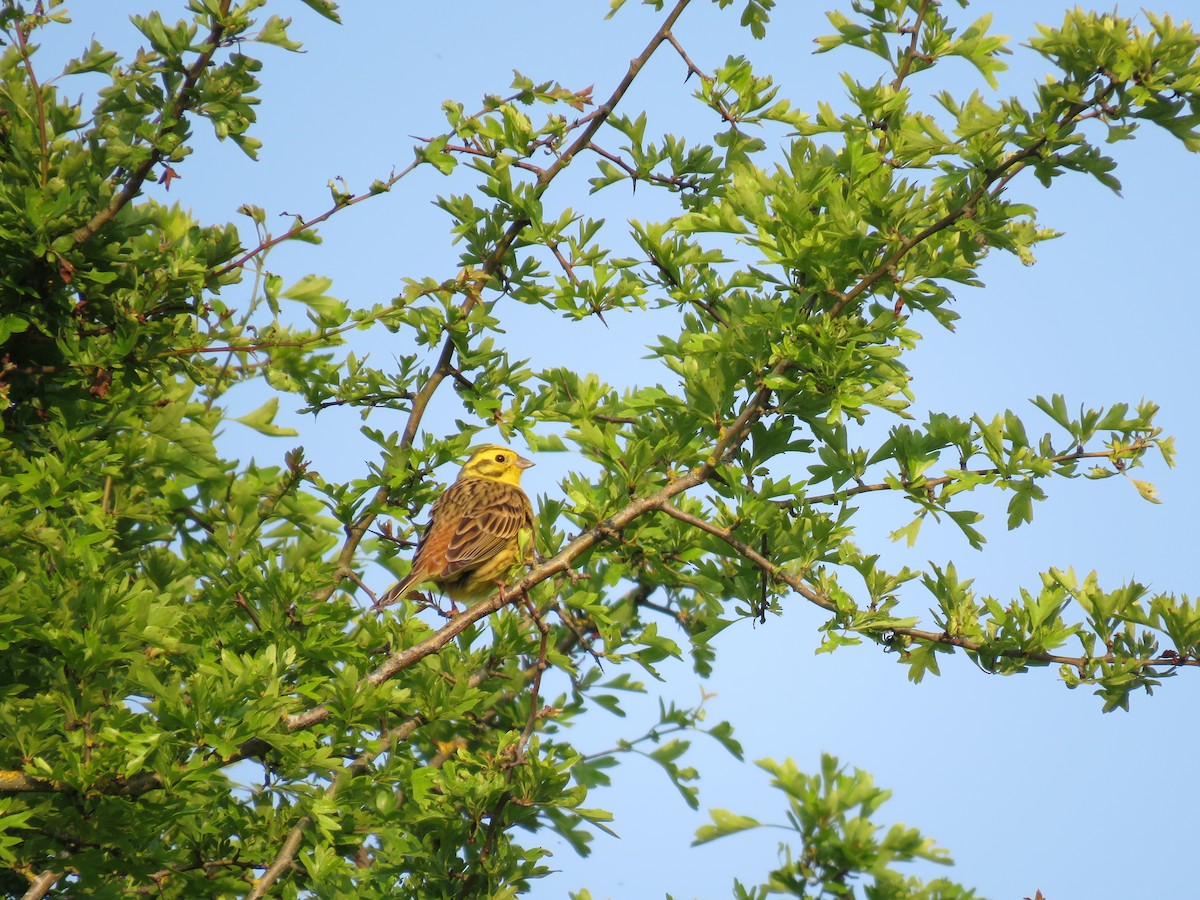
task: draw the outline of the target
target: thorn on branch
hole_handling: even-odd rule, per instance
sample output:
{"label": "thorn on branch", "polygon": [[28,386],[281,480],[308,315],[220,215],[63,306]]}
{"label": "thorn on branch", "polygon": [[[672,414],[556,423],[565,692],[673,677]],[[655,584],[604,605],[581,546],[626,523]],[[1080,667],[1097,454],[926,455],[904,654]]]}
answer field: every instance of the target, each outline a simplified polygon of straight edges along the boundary
{"label": "thorn on branch", "polygon": [[448,373],[459,386],[474,393],[478,392],[477,386],[458,369],[453,367],[448,367]]}
{"label": "thorn on branch", "polygon": [[[603,654],[596,650],[589,638],[564,604],[556,603],[553,608],[563,623],[578,642],[591,657],[599,669],[603,672]],[[596,633],[593,626],[592,633]]]}
{"label": "thorn on branch", "polygon": [[685,83],[692,75],[696,75],[703,80],[711,81],[712,77],[703,72],[691,59],[671,31],[667,31],[663,38],[674,48],[686,65],[688,72],[685,78]]}

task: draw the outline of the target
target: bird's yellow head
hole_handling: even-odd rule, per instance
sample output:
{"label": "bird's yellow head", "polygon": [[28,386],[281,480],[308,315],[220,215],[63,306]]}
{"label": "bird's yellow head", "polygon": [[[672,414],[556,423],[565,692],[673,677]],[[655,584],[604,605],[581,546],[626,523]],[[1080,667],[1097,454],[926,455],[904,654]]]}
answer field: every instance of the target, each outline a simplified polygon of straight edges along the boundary
{"label": "bird's yellow head", "polygon": [[519,486],[523,470],[535,464],[529,460],[524,458],[509,448],[498,445],[485,445],[475,450],[460,472],[458,478],[477,477],[501,482],[515,486]]}

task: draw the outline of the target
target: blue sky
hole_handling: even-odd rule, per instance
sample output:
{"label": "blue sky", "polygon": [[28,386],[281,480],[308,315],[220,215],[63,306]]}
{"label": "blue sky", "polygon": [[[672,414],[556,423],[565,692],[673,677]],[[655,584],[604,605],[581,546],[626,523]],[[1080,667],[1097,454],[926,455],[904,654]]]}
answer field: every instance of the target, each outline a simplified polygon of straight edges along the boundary
{"label": "blue sky", "polygon": [[[703,684],[683,665],[664,667],[663,695],[692,706],[706,689],[711,720],[732,719],[749,759],[791,757],[810,772],[826,750],[895,792],[878,819],[915,825],[951,851],[957,867],[920,871],[954,877],[991,898],[1023,898],[1041,889],[1048,900],[1184,895],[1193,888],[1194,829],[1181,825],[1200,802],[1195,756],[1200,690],[1195,671],[1170,680],[1152,697],[1134,697],[1132,712],[1105,715],[1085,690],[1067,691],[1051,669],[1009,679],[985,675],[963,658],[943,660],[943,677],[912,686],[894,659],[869,646],[815,657],[821,614],[797,600],[780,619],[725,630],[715,677]],[[1157,590],[1194,594],[1200,441],[1192,364],[1196,209],[1200,206],[1200,162],[1170,137],[1145,128],[1136,140],[1111,147],[1124,188],[1121,198],[1084,176],[1064,176],[1048,191],[1026,176],[1010,192],[1037,206],[1041,222],[1066,234],[1038,248],[1035,267],[998,254],[982,270],[986,288],[958,292],[956,334],[917,320],[926,340],[911,356],[918,419],[926,409],[987,416],[1011,408],[1045,431],[1027,399],[1060,391],[1076,408],[1151,398],[1163,406],[1159,424],[1178,437],[1178,469],[1155,463],[1142,475],[1159,485],[1162,505],[1146,504],[1122,478],[1055,484],[1030,527],[1006,533],[1001,508],[989,505],[984,552],[972,551],[955,528],[926,526],[914,549],[887,543],[886,533],[908,521],[904,505],[882,496],[859,514],[859,545],[879,550],[891,567],[953,561],[981,592],[1007,598],[1051,566],[1097,571],[1106,587],[1137,579]],[[202,221],[229,221],[241,203],[311,216],[329,207],[328,179],[342,177],[353,192],[409,162],[414,138],[442,130],[441,102],[455,98],[474,110],[484,93],[504,93],[513,69],[606,96],[659,21],[657,14],[632,4],[608,23],[602,1],[405,4],[364,0],[343,4],[344,26],[330,25],[299,3],[275,3],[267,10],[294,16],[293,36],[306,44],[301,56],[265,48],[257,164],[196,125],[197,148],[164,198],[190,207]],[[587,886],[595,897],[727,897],[734,876],[755,884],[775,862],[782,831],[759,832],[692,850],[687,845],[706,815],[690,812],[651,763],[632,759],[616,771],[617,784],[587,802],[614,810],[619,841],[600,834],[588,860],[552,843],[559,873],[534,886],[533,898],[554,898]],[[444,215],[430,205],[435,194],[464,190],[469,182],[421,171],[389,193],[333,217],[320,247],[282,246],[267,263],[288,284],[310,272],[334,278],[332,293],[356,304],[383,302],[401,291],[403,277],[451,277],[457,266]],[[676,31],[697,65],[710,70],[730,54],[745,53],[800,109],[813,111],[819,99],[843,106],[842,68],[874,80],[873,62],[860,52],[811,55],[811,39],[830,30],[821,13],[835,3],[781,3],[765,42],[754,42],[730,12],[696,0]],[[637,314],[566,328],[545,310],[500,309],[516,355],[597,372],[617,385],[665,379],[643,356],[660,323]],[[139,40],[125,15],[158,7],[169,20],[185,15],[184,3],[82,2],[68,4],[76,22],[47,33],[41,70],[48,73],[91,38],[128,53]],[[701,807],[722,807],[781,823],[785,804],[761,772],[700,739],[693,762],[703,771]],[[959,14],[963,23],[994,9],[993,31],[1014,37],[1000,94],[1027,97],[1048,66],[1021,44],[1038,21],[1057,24],[1067,3],[994,0]],[[708,134],[715,126],[688,97],[679,59],[664,50],[653,62],[626,103],[652,109],[651,130]],[[290,417],[315,467],[329,480],[359,477],[375,454],[352,414],[313,421]],[[612,190],[588,199],[577,180],[546,199],[615,222],[655,215],[651,192]],[[585,752],[603,749],[652,725],[655,702],[647,701],[621,721],[601,711],[573,737]],[[269,442],[231,426],[225,444],[230,455],[275,463],[294,441]],[[940,89],[988,91],[972,68],[959,64],[913,85],[918,99]],[[549,458],[528,474],[529,492],[555,495],[569,460]],[[392,336],[365,345],[377,363],[412,349]],[[452,400],[431,412],[428,427],[448,430],[458,411]],[[1197,6],[1173,0],[1150,7],[1183,18]],[[372,428],[399,429],[403,420],[386,412],[368,420]],[[926,609],[914,593],[912,614]]]}

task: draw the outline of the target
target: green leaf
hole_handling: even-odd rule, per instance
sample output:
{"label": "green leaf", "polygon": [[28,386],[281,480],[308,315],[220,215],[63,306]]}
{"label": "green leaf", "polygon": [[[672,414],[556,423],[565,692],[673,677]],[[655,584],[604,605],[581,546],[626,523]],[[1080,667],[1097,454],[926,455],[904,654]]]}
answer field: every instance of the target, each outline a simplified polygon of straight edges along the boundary
{"label": "green leaf", "polygon": [[302,45],[298,42],[290,40],[287,35],[287,28],[291,21],[290,19],[284,19],[276,15],[271,15],[263,24],[258,35],[258,40],[263,43],[269,44],[293,51],[298,51],[302,49]]}
{"label": "green leaf", "polygon": [[1135,487],[1143,499],[1156,504],[1161,502],[1157,495],[1157,490],[1154,484],[1148,482],[1130,477],[1129,480]]}
{"label": "green leaf", "polygon": [[299,434],[295,429],[274,425],[274,419],[278,412],[279,402],[278,397],[272,397],[256,410],[233,420],[243,424],[263,434],[271,436],[295,436]]}
{"label": "green leaf", "polygon": [[762,827],[761,823],[750,817],[733,813],[722,809],[712,809],[710,813],[712,824],[699,827],[691,846],[697,846],[719,838],[754,828]]}
{"label": "green leaf", "polygon": [[336,23],[341,24],[341,20],[339,14],[337,13],[338,5],[334,0],[300,0],[307,6],[326,18]]}

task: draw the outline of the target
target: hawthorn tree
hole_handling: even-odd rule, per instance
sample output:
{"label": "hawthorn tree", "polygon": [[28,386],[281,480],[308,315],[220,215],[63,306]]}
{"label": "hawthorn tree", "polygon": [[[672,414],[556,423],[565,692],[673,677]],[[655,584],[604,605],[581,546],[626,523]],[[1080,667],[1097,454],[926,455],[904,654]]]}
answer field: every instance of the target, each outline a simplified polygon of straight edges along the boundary
{"label": "hawthorn tree", "polygon": [[[954,523],[973,547],[984,540],[973,496],[1005,496],[1010,530],[1024,525],[1060,478],[1124,476],[1150,500],[1154,487],[1132,474],[1150,454],[1173,455],[1150,401],[1073,412],[1061,395],[1038,398],[1032,422],[1012,413],[913,417],[906,357],[924,328],[952,326],[955,287],[977,285],[979,265],[995,249],[1023,257],[1048,236],[1022,192],[1071,171],[1117,186],[1098,138],[1121,139],[1148,123],[1200,148],[1200,65],[1195,32],[1166,18],[1075,12],[1029,41],[1057,72],[1023,99],[941,92],[925,107],[940,62],[959,57],[992,86],[1008,47],[987,25],[929,0],[881,0],[833,13],[818,50],[872,54],[873,77],[846,79],[852,111],[798,110],[744,57],[706,70],[675,33],[693,1],[649,2],[661,17],[617,84],[593,90],[524,78],[475,107],[447,102],[445,133],[419,141],[412,164],[357,191],[335,180],[330,207],[272,233],[266,211],[247,204],[238,223],[206,224],[147,195],[148,184],[171,183],[203,127],[254,156],[260,44],[298,50],[272,1],[191,0],[184,18],[134,16],[143,49],[126,60],[95,42],[61,74],[41,70],[37,44],[48,30],[71,27],[60,3],[5,3],[0,71],[0,502],[0,854],[10,895],[514,897],[548,872],[538,831],[554,831],[582,853],[608,814],[587,804],[588,789],[619,778],[620,752],[584,758],[567,728],[587,712],[616,708],[664,658],[686,656],[707,676],[730,624],[783,616],[799,602],[823,611],[822,650],[866,641],[898,656],[916,681],[954,653],[1002,675],[1053,665],[1068,686],[1090,685],[1108,711],[1199,660],[1200,612],[1185,598],[1054,569],[1011,600],[977,596],[952,565],[889,571],[856,538],[853,514],[882,495],[903,496],[917,512],[894,536],[912,541],[927,518]],[[503,591],[463,611],[410,600],[370,615],[378,564],[402,574],[423,512],[470,445],[495,435],[538,452],[569,451],[578,464],[556,495],[537,498],[536,563]],[[828,756],[811,777],[789,762],[762,762],[788,803],[795,845],[760,887],[735,885],[736,896],[803,895],[966,898],[967,888],[901,874],[896,863],[945,856],[916,830],[872,824],[886,793]],[[316,275],[286,285],[268,255],[427,168],[450,179],[437,201],[461,250],[458,271],[413,274],[388,303],[351,305]],[[663,381],[646,385],[511,357],[505,319],[520,303],[554,310],[569,324],[626,312],[672,328],[649,345]],[[290,441],[272,466],[234,461],[219,435],[233,421],[284,440],[295,432],[274,422],[281,403],[323,428],[331,415],[358,415],[377,451],[348,482],[327,477]],[[690,78],[679,94],[711,112],[711,133],[663,136],[626,98],[651,58],[661,53]],[[686,733],[704,732],[741,756],[731,725],[664,704],[652,755],[695,804]],[[582,171],[593,192],[648,191],[671,211],[656,220],[600,221],[582,189],[570,209],[549,189]],[[717,1],[758,37],[770,27],[771,0]],[[356,352],[358,338],[385,330],[405,353],[380,365]],[[699,842],[757,826],[736,812],[715,811]],[[303,0],[316,14],[338,20],[331,0]],[[452,429],[430,427],[434,409],[458,417]],[[74,80],[100,75],[107,86],[80,92]]]}

